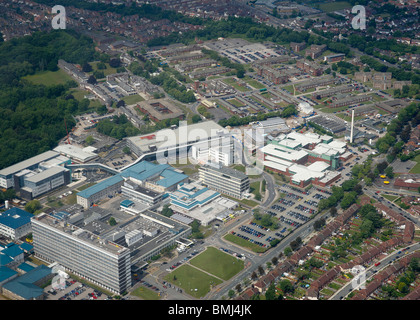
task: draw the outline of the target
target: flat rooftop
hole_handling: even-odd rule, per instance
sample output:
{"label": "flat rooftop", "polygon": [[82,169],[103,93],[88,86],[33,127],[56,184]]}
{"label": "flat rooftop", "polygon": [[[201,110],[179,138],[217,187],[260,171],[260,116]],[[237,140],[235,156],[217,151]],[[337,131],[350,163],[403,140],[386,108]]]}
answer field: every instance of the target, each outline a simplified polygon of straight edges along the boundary
{"label": "flat rooftop", "polygon": [[55,151],[49,151],[45,152],[33,157],[8,167],[1,170],[0,171],[0,176],[6,176],[17,173],[18,172],[22,170],[53,158],[59,156],[59,153]]}
{"label": "flat rooftop", "polygon": [[166,148],[174,147],[178,144],[186,144],[195,143],[197,139],[206,140],[210,137],[214,137],[228,133],[228,131],[213,121],[207,121],[189,125],[181,126],[174,129],[163,129],[151,134],[149,134],[125,138],[144,153],[152,152],[150,147],[155,146],[158,150],[162,145]]}
{"label": "flat rooftop", "polygon": [[76,240],[84,242],[88,245],[92,245],[109,253],[114,254],[119,254],[124,251],[128,249],[113,242],[108,240],[103,239],[99,236],[83,228],[80,228],[72,224],[67,223],[54,217],[44,213],[41,213],[32,219],[55,229],[58,231],[65,233]]}

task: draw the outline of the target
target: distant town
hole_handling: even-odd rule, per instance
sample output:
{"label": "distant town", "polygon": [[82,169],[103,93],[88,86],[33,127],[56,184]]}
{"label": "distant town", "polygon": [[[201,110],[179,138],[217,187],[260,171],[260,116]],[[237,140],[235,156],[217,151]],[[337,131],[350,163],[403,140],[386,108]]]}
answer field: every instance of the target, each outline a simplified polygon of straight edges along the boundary
{"label": "distant town", "polygon": [[[337,2],[221,1],[65,1],[67,30],[51,30],[52,1],[0,1],[0,61],[0,113],[5,122],[0,125],[5,137],[35,138],[33,145],[12,145],[18,141],[1,138],[0,193],[0,300],[229,300],[233,302],[257,300],[420,300],[420,58],[419,5],[416,1],[366,1],[367,27],[357,31],[351,26],[353,2]],[[54,33],[63,42],[74,41],[74,52],[54,45]],[[9,52],[12,45],[22,51],[12,57]]]}

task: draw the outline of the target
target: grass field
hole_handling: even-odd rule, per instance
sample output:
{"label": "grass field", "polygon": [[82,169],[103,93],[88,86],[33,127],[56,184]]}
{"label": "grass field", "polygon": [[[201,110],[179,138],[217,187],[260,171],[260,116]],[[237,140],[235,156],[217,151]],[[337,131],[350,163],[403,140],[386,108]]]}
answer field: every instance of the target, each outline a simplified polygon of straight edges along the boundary
{"label": "grass field", "polygon": [[224,280],[228,280],[244,268],[244,262],[241,260],[235,257],[225,253],[218,249],[213,247],[208,247],[204,252],[192,259],[191,259],[190,263],[198,268],[203,270],[220,278]]}
{"label": "grass field", "polygon": [[256,89],[261,89],[265,88],[265,86],[259,82],[251,78],[247,77],[246,76],[243,80],[248,83],[248,84]]}
{"label": "grass field", "polygon": [[140,286],[131,292],[130,295],[136,296],[144,300],[158,300],[161,298],[158,294],[158,293],[151,290],[147,288]]}
{"label": "grass field", "polygon": [[134,104],[145,100],[140,95],[136,94],[135,95],[127,96],[121,99],[128,105]]}
{"label": "grass field", "polygon": [[393,201],[399,198],[399,196],[384,194],[382,194],[380,195],[387,199],[391,201]]}
{"label": "grass field", "polygon": [[68,81],[74,80],[66,73],[66,72],[60,69],[57,71],[45,71],[37,73],[33,75],[28,75],[23,78],[34,84],[42,84],[48,86],[60,84],[64,84]]}
{"label": "grass field", "polygon": [[409,172],[409,173],[416,174],[420,174],[420,155],[417,155],[414,159],[417,163]]}
{"label": "grass field", "polygon": [[324,11],[325,12],[331,12],[351,7],[351,5],[349,2],[345,1],[335,1],[337,2],[333,2],[323,3],[318,5],[319,9]]}
{"label": "grass field", "polygon": [[248,91],[250,90],[246,87],[240,85],[232,78],[225,78],[227,79],[223,79],[222,81],[229,85],[230,85],[239,91],[244,92]]}
{"label": "grass field", "polygon": [[223,238],[226,240],[245,248],[249,249],[254,252],[258,253],[262,253],[266,251],[267,251],[268,248],[264,248],[248,241],[237,236],[232,234],[228,234]]}
{"label": "grass field", "polygon": [[97,67],[97,64],[100,62],[98,61],[94,62],[92,62],[88,63],[92,66],[93,71],[88,74],[92,74],[94,70],[95,72],[96,70],[104,72],[105,78],[108,75],[112,74],[117,73],[117,69],[115,68],[110,67],[109,63],[105,63],[106,67],[106,69],[99,70]]}
{"label": "grass field", "polygon": [[230,99],[226,101],[233,105],[237,107],[243,107],[246,105],[244,104],[240,101],[235,98],[232,99]]}
{"label": "grass field", "polygon": [[191,265],[184,264],[165,276],[165,280],[181,288],[188,294],[196,298],[200,298],[204,296],[211,290],[211,286],[214,286],[222,283],[223,281],[204,272],[199,270]]}

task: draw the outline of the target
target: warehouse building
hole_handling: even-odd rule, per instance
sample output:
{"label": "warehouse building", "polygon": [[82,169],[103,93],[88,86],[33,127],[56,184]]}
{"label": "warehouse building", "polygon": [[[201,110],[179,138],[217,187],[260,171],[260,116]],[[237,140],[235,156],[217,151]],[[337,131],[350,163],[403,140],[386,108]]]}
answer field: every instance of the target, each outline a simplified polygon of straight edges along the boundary
{"label": "warehouse building", "polygon": [[149,160],[147,161],[158,160],[162,160],[166,159],[168,163],[175,163],[177,159],[187,158],[187,154],[193,145],[202,142],[208,144],[208,147],[230,144],[231,137],[228,131],[213,121],[206,121],[190,125],[185,125],[181,122],[179,127],[175,128],[161,130],[151,134],[144,135],[125,138],[127,145],[133,153],[139,157],[136,161]]}
{"label": "warehouse building", "polygon": [[339,165],[340,158],[346,151],[346,143],[334,140],[329,136],[322,136],[311,133],[300,134],[302,133],[293,132],[287,135],[280,135],[265,146],[261,150],[264,155],[264,168],[274,172],[280,173],[290,177],[291,183],[299,186],[304,187],[311,183],[323,186],[325,186],[335,181],[341,176],[339,172],[334,171]]}

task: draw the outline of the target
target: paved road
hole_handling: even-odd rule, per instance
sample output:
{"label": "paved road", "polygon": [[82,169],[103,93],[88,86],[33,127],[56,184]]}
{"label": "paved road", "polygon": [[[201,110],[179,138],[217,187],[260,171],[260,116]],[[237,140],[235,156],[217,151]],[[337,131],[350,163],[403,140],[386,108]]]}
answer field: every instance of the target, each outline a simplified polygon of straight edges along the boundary
{"label": "paved road", "polygon": [[[402,253],[401,252],[402,248],[396,250],[378,262],[381,264],[377,266],[373,265],[365,270],[365,281],[369,281],[376,273],[381,271],[390,265],[396,260],[408,254],[420,249],[420,243],[417,243],[408,247],[410,248]],[[361,289],[365,282],[359,284],[351,282],[349,282],[335,293],[329,300],[340,300],[346,297],[352,291]]]}

